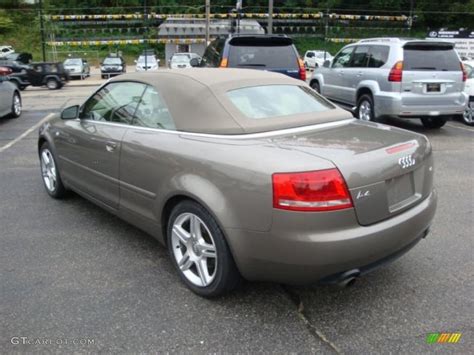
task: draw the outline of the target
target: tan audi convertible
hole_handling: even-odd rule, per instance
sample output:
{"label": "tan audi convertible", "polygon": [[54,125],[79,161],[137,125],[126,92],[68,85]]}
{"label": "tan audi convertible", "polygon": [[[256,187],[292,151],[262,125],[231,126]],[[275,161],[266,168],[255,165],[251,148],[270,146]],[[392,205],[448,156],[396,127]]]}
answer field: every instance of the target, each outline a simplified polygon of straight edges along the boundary
{"label": "tan audi convertible", "polygon": [[123,75],[107,82],[80,106],[69,107],[41,127],[38,144],[42,177],[47,193],[59,199],[72,190],[156,237],[166,246],[182,280],[190,289],[202,296],[215,296],[236,288],[241,279],[270,281],[288,284],[330,283],[349,284],[361,275],[400,256],[427,234],[435,212],[437,199],[433,186],[433,161],[430,143],[423,135],[371,122],[360,122],[320,96],[303,82],[279,74],[253,70],[200,68],[181,71],[167,70],[151,73]]}

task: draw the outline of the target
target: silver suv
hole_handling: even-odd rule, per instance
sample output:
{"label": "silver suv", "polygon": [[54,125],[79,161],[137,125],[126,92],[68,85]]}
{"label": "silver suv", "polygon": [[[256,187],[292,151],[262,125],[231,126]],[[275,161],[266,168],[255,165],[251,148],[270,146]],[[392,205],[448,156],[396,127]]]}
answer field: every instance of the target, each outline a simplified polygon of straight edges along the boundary
{"label": "silver suv", "polygon": [[421,118],[423,125],[429,128],[441,128],[450,116],[462,115],[468,102],[468,96],[463,92],[466,75],[460,60],[451,43],[439,41],[413,40],[394,38],[375,38],[361,40],[357,43],[346,46],[330,61],[326,61],[322,67],[315,70],[310,82],[311,87],[333,101],[352,110],[358,119],[374,121],[382,116],[395,116],[403,118]]}

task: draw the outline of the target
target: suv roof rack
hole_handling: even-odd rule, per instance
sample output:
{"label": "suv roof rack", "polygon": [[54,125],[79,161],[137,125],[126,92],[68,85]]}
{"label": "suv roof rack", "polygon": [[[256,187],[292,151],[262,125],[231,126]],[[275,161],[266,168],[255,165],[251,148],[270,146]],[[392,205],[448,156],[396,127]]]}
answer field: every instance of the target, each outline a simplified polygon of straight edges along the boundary
{"label": "suv roof rack", "polygon": [[391,42],[396,43],[401,42],[401,39],[396,37],[381,37],[379,38],[374,38],[362,39],[358,41],[358,43],[377,42]]}

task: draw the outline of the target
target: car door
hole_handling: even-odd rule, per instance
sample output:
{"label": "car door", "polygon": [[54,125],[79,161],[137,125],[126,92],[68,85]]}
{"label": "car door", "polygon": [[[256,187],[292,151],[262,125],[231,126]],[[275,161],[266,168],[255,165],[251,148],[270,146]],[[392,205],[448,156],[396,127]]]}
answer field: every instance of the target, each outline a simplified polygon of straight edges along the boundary
{"label": "car door", "polygon": [[123,139],[120,166],[120,209],[124,214],[138,216],[144,221],[152,223],[159,223],[158,216],[154,215],[156,200],[160,197],[159,185],[169,180],[170,172],[177,168],[176,162],[172,157],[173,153],[179,148],[179,135],[166,132],[176,130],[173,119],[164,100],[156,88],[148,85],[136,112],[132,127],[127,130]]}
{"label": "car door", "polygon": [[366,76],[368,71],[369,51],[369,46],[365,45],[357,45],[352,54],[349,64],[345,70],[344,77],[344,81],[345,85],[341,86],[341,101],[348,104],[352,105],[356,105],[356,92],[360,81],[364,80]]}
{"label": "car door", "polygon": [[64,121],[65,126],[56,138],[56,145],[61,166],[61,171],[67,184],[86,194],[104,205],[117,210],[119,202],[119,160],[121,149],[122,139],[128,127],[131,123],[139,101],[145,89],[145,85],[137,82],[112,82],[98,90],[81,108],[78,119]]}
{"label": "car door", "polygon": [[339,101],[343,101],[344,94],[343,93],[345,83],[344,78],[345,72],[349,64],[354,48],[354,46],[350,46],[342,49],[336,56],[333,60],[330,67],[324,71],[324,82],[322,94],[327,97],[334,100]]}

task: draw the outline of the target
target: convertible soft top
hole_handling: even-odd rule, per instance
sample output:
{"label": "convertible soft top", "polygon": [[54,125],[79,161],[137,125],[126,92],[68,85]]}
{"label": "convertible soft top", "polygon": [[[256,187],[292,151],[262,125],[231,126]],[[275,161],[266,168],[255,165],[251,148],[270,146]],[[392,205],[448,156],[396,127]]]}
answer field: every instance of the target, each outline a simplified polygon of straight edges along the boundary
{"label": "convertible soft top", "polygon": [[154,86],[163,97],[175,122],[177,130],[189,132],[216,134],[236,134],[255,133],[335,121],[350,118],[350,114],[328,102],[329,110],[324,112],[316,113],[307,113],[298,115],[275,117],[271,119],[252,119],[245,116],[235,107],[225,94],[229,91],[246,87],[270,85],[283,85],[308,86],[304,82],[276,73],[258,70],[246,69],[192,68],[193,69],[162,70],[155,72],[149,72],[125,74],[111,80],[112,82],[131,81],[141,82]]}

